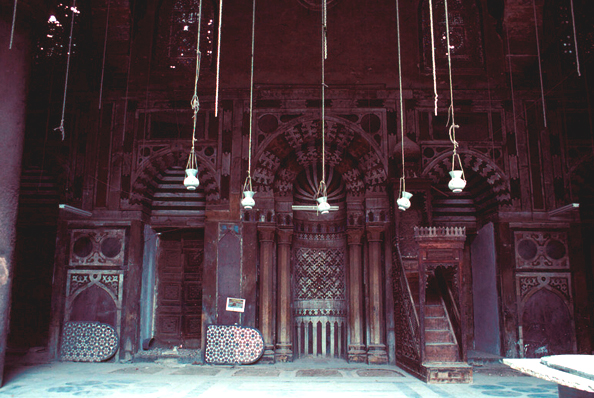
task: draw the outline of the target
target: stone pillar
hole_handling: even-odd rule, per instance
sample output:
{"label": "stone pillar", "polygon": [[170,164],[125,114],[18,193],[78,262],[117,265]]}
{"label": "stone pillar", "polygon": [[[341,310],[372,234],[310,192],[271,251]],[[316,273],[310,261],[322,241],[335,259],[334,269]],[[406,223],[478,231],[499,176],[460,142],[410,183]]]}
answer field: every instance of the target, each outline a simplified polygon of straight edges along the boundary
{"label": "stone pillar", "polygon": [[30,61],[27,53],[28,45],[20,33],[15,33],[12,50],[8,49],[11,27],[4,18],[0,18],[0,74],[0,135],[2,141],[0,145],[0,167],[2,178],[0,194],[0,258],[0,386],[2,382],[7,338],[9,330],[11,291],[11,287],[15,257],[16,226],[21,169],[21,162],[25,129],[26,80]]}
{"label": "stone pillar", "polygon": [[364,319],[363,306],[364,301],[362,280],[363,282],[361,247],[361,241],[363,233],[363,229],[347,229],[349,253],[349,331],[350,343],[348,347],[348,361],[363,363],[367,361],[367,354],[365,349],[364,332]]}
{"label": "stone pillar", "polygon": [[382,233],[384,230],[384,224],[367,224],[367,234],[369,258],[369,317],[370,329],[369,344],[367,354],[367,359],[369,363],[378,364],[384,364],[388,362],[388,359],[385,342],[384,316],[383,293],[383,280],[382,269],[384,268],[382,262]]}
{"label": "stone pillar", "polygon": [[278,287],[278,306],[277,329],[277,340],[275,358],[276,362],[287,362],[293,360],[292,343],[291,290],[291,278],[290,271],[291,265],[290,261],[291,257],[291,244],[293,229],[278,229]]}
{"label": "stone pillar", "polygon": [[264,353],[260,361],[263,363],[274,363],[274,326],[275,322],[274,293],[274,246],[275,226],[260,224],[258,227],[260,246],[260,311],[259,328],[263,336],[264,342]]}

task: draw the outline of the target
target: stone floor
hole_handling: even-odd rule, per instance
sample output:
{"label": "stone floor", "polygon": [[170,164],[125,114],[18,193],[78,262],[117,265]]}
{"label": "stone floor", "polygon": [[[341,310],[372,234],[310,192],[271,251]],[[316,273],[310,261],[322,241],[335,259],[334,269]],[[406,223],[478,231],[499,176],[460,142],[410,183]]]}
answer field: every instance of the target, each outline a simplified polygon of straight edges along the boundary
{"label": "stone floor", "polygon": [[152,363],[82,363],[60,362],[32,365],[22,364],[7,368],[4,385],[0,390],[0,397],[30,397],[34,398],[73,397],[163,397],[167,398],[196,397],[307,397],[341,398],[356,397],[373,398],[377,397],[406,398],[510,397],[551,398],[557,397],[557,384],[523,375],[499,363],[475,366],[473,384],[461,385],[427,385],[395,366],[374,366],[331,361],[301,361],[288,364],[236,366],[219,366],[180,364],[170,359]]}

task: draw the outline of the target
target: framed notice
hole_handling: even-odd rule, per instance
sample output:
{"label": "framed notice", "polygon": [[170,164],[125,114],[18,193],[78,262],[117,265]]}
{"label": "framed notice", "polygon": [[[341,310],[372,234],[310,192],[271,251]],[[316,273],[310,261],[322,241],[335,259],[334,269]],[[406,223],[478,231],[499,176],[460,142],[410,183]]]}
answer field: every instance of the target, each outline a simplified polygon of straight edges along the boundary
{"label": "framed notice", "polygon": [[226,306],[226,310],[228,311],[237,312],[241,312],[243,313],[245,309],[245,299],[228,297],[227,299]]}

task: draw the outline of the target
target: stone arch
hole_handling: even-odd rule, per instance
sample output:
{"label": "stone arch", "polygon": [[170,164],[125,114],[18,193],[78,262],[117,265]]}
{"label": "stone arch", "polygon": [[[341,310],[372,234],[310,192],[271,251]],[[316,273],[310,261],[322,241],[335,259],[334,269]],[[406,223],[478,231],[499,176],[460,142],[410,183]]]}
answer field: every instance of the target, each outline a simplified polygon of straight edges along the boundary
{"label": "stone arch", "polygon": [[[253,177],[255,189],[260,192],[271,192],[283,196],[291,196],[293,183],[300,172],[305,168],[317,163],[321,158],[320,120],[306,115],[292,121],[265,140],[257,151]],[[343,176],[348,194],[359,196],[368,191],[382,191],[387,180],[387,160],[376,142],[371,138],[357,125],[341,117],[326,116],[326,162]]]}
{"label": "stone arch", "polygon": [[[509,180],[506,174],[489,158],[477,152],[470,150],[458,150],[466,172],[471,171],[475,173],[481,177],[481,186],[471,187],[467,187],[478,192],[484,189],[487,184],[499,206],[511,206],[511,197]],[[436,184],[450,179],[448,173],[452,168],[452,151],[448,151],[438,156],[429,163],[424,169],[421,176],[424,178],[430,178]]]}
{"label": "stone arch", "polygon": [[[143,160],[138,167],[132,178],[132,186],[130,200],[131,203],[141,203],[147,201],[152,201],[152,193],[157,175],[161,172],[173,167],[185,169],[186,164],[189,152],[176,148],[165,148],[154,153],[148,158]],[[199,154],[196,154],[199,172],[200,184],[205,193],[207,203],[212,203],[220,200],[220,186],[217,174],[209,161],[204,158]],[[184,183],[180,180],[180,184]]]}

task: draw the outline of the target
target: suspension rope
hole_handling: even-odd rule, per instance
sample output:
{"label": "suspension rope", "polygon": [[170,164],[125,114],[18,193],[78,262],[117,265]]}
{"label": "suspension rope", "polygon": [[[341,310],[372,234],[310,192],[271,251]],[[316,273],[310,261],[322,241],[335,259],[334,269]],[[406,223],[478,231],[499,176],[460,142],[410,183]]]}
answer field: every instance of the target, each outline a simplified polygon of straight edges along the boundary
{"label": "suspension rope", "polygon": [[462,173],[462,178],[465,179],[461,160],[459,154],[456,152],[459,145],[456,139],[455,129],[460,127],[455,122],[454,98],[453,93],[452,73],[451,56],[452,47],[450,43],[449,20],[447,0],[444,0],[445,15],[446,35],[447,54],[448,64],[449,83],[450,93],[450,105],[448,111],[448,124],[450,124],[448,132],[450,141],[453,145],[452,170],[455,170],[455,161],[458,160]]}
{"label": "suspension rope", "polygon": [[109,22],[109,18],[110,10],[111,0],[108,1],[107,11],[106,22],[104,42],[102,69],[100,84],[99,102],[98,109],[101,109],[102,105],[102,100],[104,80],[105,68],[106,53],[108,33]]}
{"label": "suspension rope", "polygon": [[13,42],[14,34],[16,20],[17,4],[18,0],[14,0],[13,13],[11,31],[9,46],[10,51],[11,51]]}
{"label": "suspension rope", "polygon": [[253,0],[252,21],[251,64],[250,87],[250,96],[249,117],[248,160],[248,167],[246,180],[244,184],[244,191],[248,190],[253,191],[252,187],[251,170],[252,144],[252,134],[253,112],[253,102],[254,80],[254,62],[255,40],[255,20],[256,4],[256,0]]}
{"label": "suspension rope", "polygon": [[438,100],[437,87],[436,70],[435,51],[434,32],[433,11],[433,7],[432,0],[429,0],[430,29],[431,36],[432,68],[433,81],[434,97],[434,113],[437,117],[438,109]]}
{"label": "suspension rope", "polygon": [[66,104],[68,81],[72,48],[73,33],[74,25],[74,21],[76,13],[76,0],[73,0],[71,8],[72,16],[71,21],[71,25],[68,50],[67,59],[65,78],[65,82],[63,100],[62,108],[61,121],[60,126],[56,127],[54,131],[61,131],[62,142],[65,138],[64,121]]}
{"label": "suspension rope", "polygon": [[401,157],[402,175],[400,179],[400,195],[402,195],[402,192],[406,190],[405,183],[405,164],[404,141],[404,112],[403,95],[402,76],[401,53],[400,23],[399,6],[399,2],[400,1],[396,0],[396,11],[397,33],[398,55],[398,68],[399,82],[400,104],[400,119],[401,141]]}
{"label": "suspension rope", "polygon": [[222,20],[223,0],[220,0],[219,9],[219,15],[218,38],[217,54],[216,77],[216,81],[215,104],[215,117],[218,117],[218,107],[219,97],[220,75],[220,60],[221,40]]}
{"label": "suspension rope", "polygon": [[321,118],[322,152],[322,177],[320,181],[316,197],[322,196],[327,197],[327,188],[325,180],[325,90],[326,86],[325,81],[325,61],[327,57],[327,0],[323,0],[322,15],[322,37],[321,50],[322,54],[321,65]]}
{"label": "suspension rope", "polygon": [[543,110],[543,120],[544,126],[546,129],[547,125],[546,110],[545,99],[542,70],[539,38],[537,13],[536,9],[535,0],[532,1],[534,17],[535,33],[537,49],[538,64],[539,68],[539,73],[541,94],[541,98]]}
{"label": "suspension rope", "polygon": [[514,122],[514,132],[517,138],[517,125],[516,116],[515,101],[515,97],[513,79],[512,65],[511,56],[511,49],[509,39],[509,31],[506,23],[506,38],[508,54],[507,55],[508,59],[508,63],[511,93],[512,105],[513,116]]}
{"label": "suspension rope", "polygon": [[[196,57],[195,83],[193,96],[191,100],[191,107],[193,110],[193,119],[192,142],[191,148],[186,169],[197,169],[197,160],[195,154],[196,129],[197,125],[198,113],[200,106],[197,92],[201,61],[200,43],[201,35],[202,7],[202,0],[200,0],[198,7],[198,19],[197,34]],[[215,107],[215,113],[217,108]]]}
{"label": "suspension rope", "polygon": [[576,65],[578,76],[581,76],[580,67],[579,56],[577,40],[576,29],[575,21],[574,6],[573,0],[570,0],[570,4],[572,21],[573,34],[574,40],[574,44],[576,59]]}

